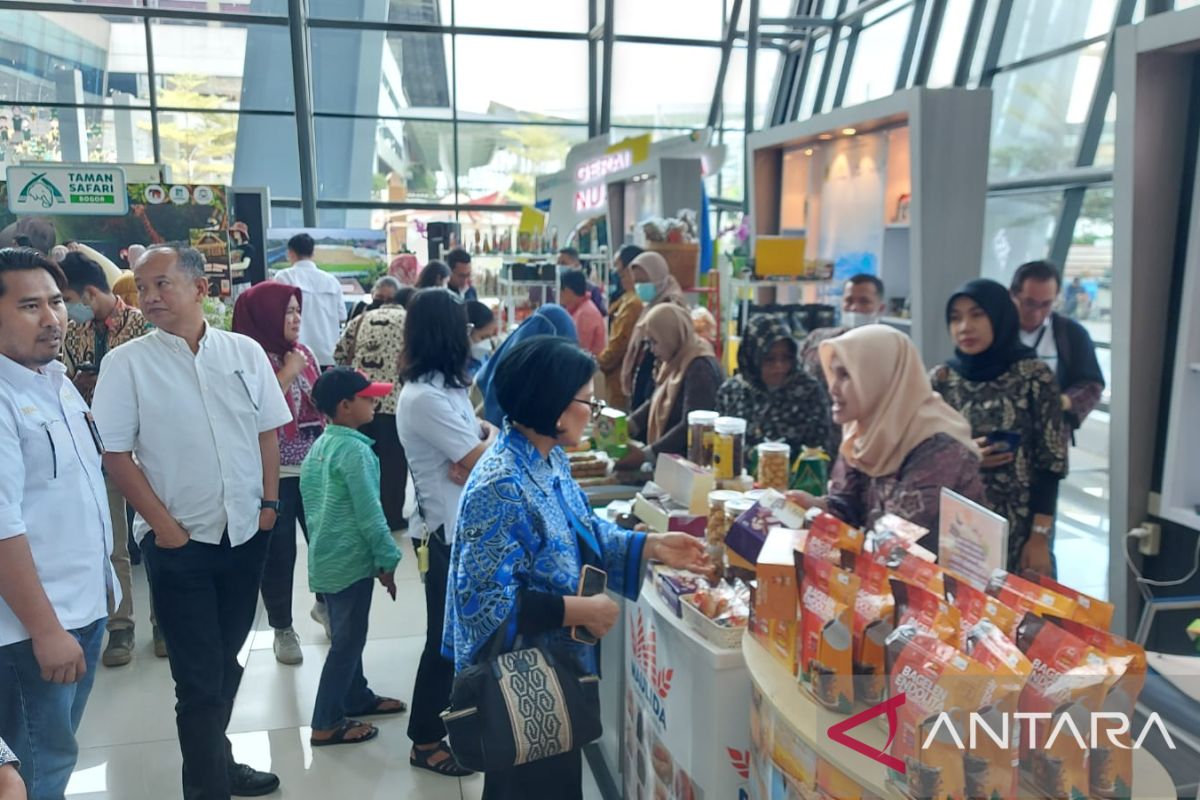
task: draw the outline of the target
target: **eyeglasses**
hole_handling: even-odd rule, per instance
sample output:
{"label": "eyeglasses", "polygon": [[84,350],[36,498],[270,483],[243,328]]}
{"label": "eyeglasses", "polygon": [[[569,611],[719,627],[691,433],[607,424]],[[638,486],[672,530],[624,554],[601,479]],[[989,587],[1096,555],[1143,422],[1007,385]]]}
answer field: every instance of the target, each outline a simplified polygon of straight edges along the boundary
{"label": "eyeglasses", "polygon": [[608,406],[606,402],[602,400],[587,400],[576,398],[571,401],[587,405],[591,408],[591,420],[594,422],[599,420],[603,412]]}

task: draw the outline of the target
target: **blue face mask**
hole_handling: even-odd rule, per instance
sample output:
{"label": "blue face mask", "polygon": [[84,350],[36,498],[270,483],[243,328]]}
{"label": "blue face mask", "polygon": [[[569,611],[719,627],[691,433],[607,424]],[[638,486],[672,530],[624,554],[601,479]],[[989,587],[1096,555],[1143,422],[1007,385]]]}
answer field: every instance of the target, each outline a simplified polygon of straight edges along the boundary
{"label": "blue face mask", "polygon": [[655,299],[657,292],[654,283],[642,283],[640,282],[635,284],[635,292],[640,299],[645,303],[650,303]]}
{"label": "blue face mask", "polygon": [[85,324],[94,320],[94,311],[88,306],[81,303],[66,303],[68,318],[78,324]]}

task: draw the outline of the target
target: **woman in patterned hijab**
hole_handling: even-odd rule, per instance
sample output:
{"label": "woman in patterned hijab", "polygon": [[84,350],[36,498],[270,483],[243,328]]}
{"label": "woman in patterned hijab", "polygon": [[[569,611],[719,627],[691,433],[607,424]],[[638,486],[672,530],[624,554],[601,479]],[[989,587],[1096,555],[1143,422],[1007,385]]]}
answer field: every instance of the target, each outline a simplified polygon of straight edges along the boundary
{"label": "woman in patterned hijab", "polygon": [[790,444],[795,455],[804,447],[826,446],[830,436],[830,404],[827,394],[817,381],[799,367],[797,343],[786,324],[776,315],[759,315],[751,319],[745,330],[738,353],[738,373],[724,382],[717,395],[717,411],[724,415],[744,418],[747,422],[747,445],[753,447],[765,441],[784,441]]}

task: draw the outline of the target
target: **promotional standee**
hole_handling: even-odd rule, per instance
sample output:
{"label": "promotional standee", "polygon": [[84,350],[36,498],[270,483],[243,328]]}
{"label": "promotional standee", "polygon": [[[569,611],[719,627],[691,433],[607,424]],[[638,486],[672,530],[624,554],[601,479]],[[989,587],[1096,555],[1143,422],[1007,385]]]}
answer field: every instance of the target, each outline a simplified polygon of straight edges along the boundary
{"label": "promotional standee", "polygon": [[663,604],[650,583],[645,584],[638,602],[624,604],[625,653],[622,773],[625,799],[634,800],[699,800],[703,798],[737,800],[748,795],[750,771],[750,730],[746,711],[750,704],[750,681],[740,651],[717,648],[690,629]]}

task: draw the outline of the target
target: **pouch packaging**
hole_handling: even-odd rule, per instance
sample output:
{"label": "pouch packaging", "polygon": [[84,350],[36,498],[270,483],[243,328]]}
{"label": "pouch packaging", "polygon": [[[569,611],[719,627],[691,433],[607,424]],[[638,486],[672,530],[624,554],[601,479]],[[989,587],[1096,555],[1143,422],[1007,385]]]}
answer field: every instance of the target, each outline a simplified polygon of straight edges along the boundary
{"label": "pouch packaging", "polygon": [[854,701],[853,668],[853,634],[855,598],[860,588],[859,577],[826,561],[798,553],[795,557],[797,581],[801,587],[801,607],[800,628],[797,645],[800,649],[798,660],[802,683],[818,703],[830,709],[844,713],[851,712]]}

